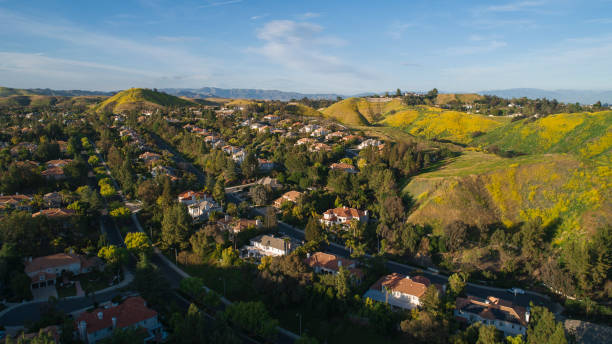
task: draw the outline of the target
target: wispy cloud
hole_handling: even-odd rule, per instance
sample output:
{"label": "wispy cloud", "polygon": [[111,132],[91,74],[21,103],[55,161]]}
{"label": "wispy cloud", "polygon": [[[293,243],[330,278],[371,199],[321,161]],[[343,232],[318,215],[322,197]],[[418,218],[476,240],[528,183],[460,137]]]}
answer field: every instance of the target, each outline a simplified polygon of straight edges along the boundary
{"label": "wispy cloud", "polygon": [[498,5],[491,5],[480,10],[483,12],[512,12],[527,11],[531,11],[545,4],[547,1],[515,1],[517,2],[512,2],[504,4]]}
{"label": "wispy cloud", "polygon": [[175,43],[180,42],[187,42],[196,41],[200,40],[200,37],[192,36],[157,36],[156,39],[160,41],[167,42]]}
{"label": "wispy cloud", "polygon": [[608,18],[595,18],[587,20],[584,22],[591,24],[612,24],[612,17]]}
{"label": "wispy cloud", "polygon": [[320,17],[321,14],[319,13],[311,12],[307,12],[302,14],[301,14],[297,16],[298,18],[302,20],[306,20],[315,18]]}
{"label": "wispy cloud", "polygon": [[199,6],[201,8],[216,7],[234,4],[242,2],[242,0],[227,0],[225,1],[210,1],[206,4]]}
{"label": "wispy cloud", "polygon": [[507,42],[496,40],[491,40],[487,41],[479,41],[484,43],[477,44],[471,44],[461,46],[451,47],[445,50],[447,54],[452,55],[466,55],[484,53],[493,51],[507,46]]}
{"label": "wispy cloud", "polygon": [[357,70],[338,57],[330,54],[329,50],[347,44],[343,39],[323,34],[324,27],[308,22],[297,22],[289,20],[275,20],[267,23],[257,31],[257,37],[264,42],[262,47],[251,49],[286,67],[297,70],[306,70],[310,72],[327,74],[358,73]]}
{"label": "wispy cloud", "polygon": [[257,20],[262,19],[270,15],[266,13],[266,14],[251,16],[250,19],[253,20]]}
{"label": "wispy cloud", "polygon": [[410,23],[395,21],[397,22],[394,22],[390,25],[387,33],[390,36],[394,39],[400,39],[408,29],[409,29],[416,26],[416,24],[414,23]]}

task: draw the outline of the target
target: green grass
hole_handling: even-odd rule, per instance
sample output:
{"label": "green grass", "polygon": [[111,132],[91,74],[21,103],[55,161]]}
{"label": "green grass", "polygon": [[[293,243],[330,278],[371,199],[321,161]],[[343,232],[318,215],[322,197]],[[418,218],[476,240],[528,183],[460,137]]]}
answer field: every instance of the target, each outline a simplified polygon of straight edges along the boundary
{"label": "green grass", "polygon": [[110,287],[109,283],[112,281],[112,275],[108,276],[102,272],[90,272],[90,273],[74,276],[72,280],[78,280],[80,283],[83,290],[87,292],[87,291],[91,292],[101,290]]}

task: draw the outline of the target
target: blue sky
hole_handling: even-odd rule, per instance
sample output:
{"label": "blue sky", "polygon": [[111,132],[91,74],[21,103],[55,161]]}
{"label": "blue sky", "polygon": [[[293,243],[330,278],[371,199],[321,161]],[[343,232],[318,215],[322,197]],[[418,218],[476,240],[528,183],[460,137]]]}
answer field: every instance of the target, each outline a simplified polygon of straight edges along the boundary
{"label": "blue sky", "polygon": [[114,90],[132,87],[186,87],[259,88],[306,92],[334,92],[346,94],[369,91],[393,90],[398,87],[407,90],[426,90],[434,87],[448,91],[473,91],[521,87],[552,89],[612,89],[612,0],[452,1],[331,1],[200,0],[184,1],[74,1],[0,0],[0,85],[23,88],[47,87],[58,89]]}

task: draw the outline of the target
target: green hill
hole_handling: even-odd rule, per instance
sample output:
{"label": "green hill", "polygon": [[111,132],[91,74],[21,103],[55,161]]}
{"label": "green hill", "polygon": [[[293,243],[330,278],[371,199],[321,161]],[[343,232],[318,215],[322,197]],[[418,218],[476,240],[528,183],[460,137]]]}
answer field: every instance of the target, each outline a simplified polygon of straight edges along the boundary
{"label": "green hill", "polygon": [[22,89],[9,88],[5,87],[0,87],[0,97],[18,96],[22,96],[33,95],[33,93],[28,90]]}
{"label": "green hill", "polygon": [[436,104],[441,105],[447,104],[453,101],[458,101],[462,103],[473,103],[477,100],[484,98],[481,95],[472,93],[459,94],[453,93],[442,93],[437,95]]}
{"label": "green hill", "polygon": [[149,89],[133,88],[128,90],[122,91],[98,104],[92,108],[95,111],[108,111],[117,112],[133,110],[152,109],[164,108],[170,106],[183,106],[194,105],[195,103],[189,101],[181,98],[164,93],[158,92]]}
{"label": "green hill", "polygon": [[376,102],[365,98],[349,98],[336,103],[335,103],[321,111],[325,117],[332,118],[337,120],[342,123],[350,125],[367,125],[375,122],[381,119],[383,115],[392,111],[396,111],[405,107],[402,103],[400,98],[394,98],[389,101]]}
{"label": "green hill", "polygon": [[612,192],[612,168],[608,166],[595,166],[590,163],[581,162],[572,155],[562,154],[530,155],[509,159],[483,153],[466,151],[463,155],[448,162],[439,170],[414,177],[402,191],[417,201],[414,210],[409,217],[409,222],[432,225],[437,231],[453,221],[461,221],[471,225],[480,226],[498,223],[512,226],[539,216],[547,224],[558,221],[558,227],[554,236],[556,244],[560,244],[573,237],[585,235],[599,227],[612,224],[612,205],[609,200]]}
{"label": "green hill", "polygon": [[585,113],[558,114],[545,117],[537,120],[527,119],[516,121],[495,129],[473,140],[474,145],[488,146],[493,145],[497,146],[501,149],[531,154],[544,153],[573,153],[585,158],[607,159],[611,163],[610,157],[612,150],[612,111]]}
{"label": "green hill", "polygon": [[78,107],[85,108],[95,103],[97,103],[107,98],[103,96],[88,96],[70,97],[54,96],[32,95],[13,95],[6,97],[0,97],[0,108],[16,108],[23,107],[31,109],[36,109],[52,107],[61,108],[71,108]]}

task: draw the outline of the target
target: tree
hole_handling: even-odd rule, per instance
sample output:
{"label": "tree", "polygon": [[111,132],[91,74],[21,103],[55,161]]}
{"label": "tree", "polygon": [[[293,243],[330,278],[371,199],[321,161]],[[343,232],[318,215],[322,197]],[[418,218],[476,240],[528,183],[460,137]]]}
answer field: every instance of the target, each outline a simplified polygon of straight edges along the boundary
{"label": "tree", "polygon": [[469,274],[462,272],[458,272],[460,273],[455,273],[450,276],[448,280],[451,293],[455,296],[456,296],[460,295],[463,291],[467,283],[468,275]]}
{"label": "tree", "polygon": [[224,313],[225,317],[248,332],[251,332],[261,336],[269,340],[273,340],[277,334],[276,328],[278,325],[278,321],[272,318],[261,301],[254,301],[250,302],[236,302],[227,307]]}
{"label": "tree", "polygon": [[188,247],[188,237],[190,230],[191,222],[191,218],[187,212],[186,207],[180,204],[177,204],[168,208],[164,209],[161,232],[162,247],[165,249],[172,247],[179,247],[183,249]]}
{"label": "tree", "polygon": [[204,290],[204,282],[201,278],[197,277],[189,277],[181,280],[179,287],[181,291],[193,297],[199,296]]}
{"label": "tree", "polygon": [[141,232],[129,232],[125,238],[125,243],[128,250],[132,251],[136,254],[146,254],[150,253],[151,245],[148,237],[145,233]]}
{"label": "tree", "polygon": [[99,158],[95,155],[93,155],[88,158],[88,163],[93,167],[97,166],[99,163]]}
{"label": "tree", "polygon": [[556,322],[554,315],[545,307],[536,306],[531,308],[531,317],[527,331],[527,344],[566,344],[567,342],[563,326],[560,322]]}
{"label": "tree", "polygon": [[127,260],[127,252],[125,248],[120,247],[113,245],[109,245],[101,248],[98,253],[98,257],[99,257],[105,260],[113,267],[117,267]]}
{"label": "tree", "polygon": [[221,265],[225,267],[233,266],[239,259],[238,252],[231,247],[227,247],[222,251],[221,258]]}
{"label": "tree", "polygon": [[269,206],[267,208],[266,206],[266,210],[264,218],[264,227],[267,229],[273,229],[277,227],[277,223],[276,212],[274,208]]}
{"label": "tree", "polygon": [[102,184],[100,187],[100,193],[103,197],[108,198],[109,198],[115,195],[116,194],[116,190],[109,184]]}
{"label": "tree", "polygon": [[439,291],[435,285],[431,284],[426,290],[421,300],[421,307],[426,311],[435,315],[440,311],[441,302],[439,296]]}
{"label": "tree", "polygon": [[319,221],[319,220],[313,217],[310,217],[306,226],[305,231],[305,239],[310,242],[319,242],[323,240],[323,230]]}
{"label": "tree", "polygon": [[344,267],[340,267],[339,271],[335,277],[335,284],[337,295],[339,299],[344,299],[350,294],[351,288],[351,275],[349,271]]}
{"label": "tree", "polygon": [[499,340],[498,335],[497,329],[492,325],[480,325],[478,333],[478,339],[476,344],[501,344],[501,340]]}
{"label": "tree", "polygon": [[268,201],[268,192],[264,186],[262,185],[256,185],[249,190],[249,195],[251,198],[254,204],[258,206],[265,205]]}
{"label": "tree", "polygon": [[157,199],[160,195],[161,190],[157,183],[153,180],[149,179],[141,183],[138,187],[137,191],[137,195],[145,204],[149,206],[154,204]]}
{"label": "tree", "polygon": [[402,94],[400,88],[397,88],[395,95],[396,97],[400,97]]}
{"label": "tree", "polygon": [[15,272],[10,278],[10,286],[11,290],[15,296],[17,296],[20,300],[29,299],[32,297],[30,290],[31,280],[29,276],[22,272]]}
{"label": "tree", "polygon": [[190,245],[191,243],[192,250],[197,256],[203,258],[206,248],[210,245],[209,237],[208,233],[203,229],[202,229],[195,232],[189,239]]}
{"label": "tree", "polygon": [[128,218],[131,214],[131,210],[126,207],[118,207],[118,208],[111,210],[109,214],[110,214],[111,217],[118,219],[124,219]]}
{"label": "tree", "polygon": [[467,232],[468,226],[464,223],[460,221],[455,221],[444,227],[444,233],[446,240],[446,244],[448,248],[452,251],[459,249],[463,244],[467,236]]}
{"label": "tree", "polygon": [[400,329],[419,343],[447,343],[449,328],[448,321],[445,319],[439,319],[429,312],[414,310],[411,319],[402,321],[400,324]]}
{"label": "tree", "polygon": [[257,158],[253,152],[248,152],[245,158],[241,164],[241,167],[243,175],[248,179],[252,178],[256,175],[258,167],[258,162]]}

